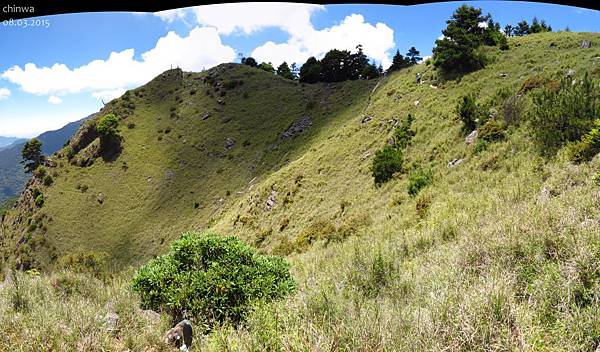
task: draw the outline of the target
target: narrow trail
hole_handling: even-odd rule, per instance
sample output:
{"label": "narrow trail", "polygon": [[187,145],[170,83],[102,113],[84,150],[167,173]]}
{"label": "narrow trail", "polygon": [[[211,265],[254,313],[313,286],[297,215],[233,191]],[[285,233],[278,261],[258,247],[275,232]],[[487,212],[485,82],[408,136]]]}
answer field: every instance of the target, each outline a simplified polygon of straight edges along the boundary
{"label": "narrow trail", "polygon": [[387,76],[382,76],[377,82],[375,86],[370,93],[368,99],[367,103],[362,113],[364,115],[371,104],[371,98],[373,94],[374,94],[381,83],[383,81],[387,79]]}

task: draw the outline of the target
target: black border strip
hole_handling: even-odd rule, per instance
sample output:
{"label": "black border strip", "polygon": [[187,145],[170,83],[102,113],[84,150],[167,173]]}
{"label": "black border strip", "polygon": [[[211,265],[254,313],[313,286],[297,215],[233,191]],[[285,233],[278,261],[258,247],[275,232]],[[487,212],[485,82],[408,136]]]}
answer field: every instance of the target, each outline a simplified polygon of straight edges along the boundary
{"label": "black border strip", "polygon": [[[0,0],[0,21],[49,15],[86,12],[111,12],[115,11],[138,12],[154,12],[172,9],[194,6],[203,5],[208,3],[200,0],[172,0],[168,1],[162,0],[133,1],[129,0],[96,2],[89,0],[24,0]],[[361,1],[334,1],[321,2],[311,1],[292,1],[300,3],[327,4],[375,4],[398,5],[409,5],[444,2],[440,0],[409,0],[398,2],[384,0],[375,2]],[[575,1],[557,0],[532,0],[531,2],[545,3],[572,6],[597,10],[600,10],[600,1],[579,0]],[[35,12],[11,12],[9,6],[16,7],[33,7]],[[211,4],[222,3],[235,3],[244,1],[224,1],[220,2],[210,2]]]}

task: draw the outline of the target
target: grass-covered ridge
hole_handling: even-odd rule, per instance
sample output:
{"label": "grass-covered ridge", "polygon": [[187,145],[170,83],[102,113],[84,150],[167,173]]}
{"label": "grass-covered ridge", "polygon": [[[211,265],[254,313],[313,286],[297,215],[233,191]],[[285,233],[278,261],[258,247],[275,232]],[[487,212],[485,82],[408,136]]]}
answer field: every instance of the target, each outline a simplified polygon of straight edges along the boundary
{"label": "grass-covered ridge", "polygon": [[[189,73],[178,70],[167,71],[147,84],[110,103],[84,126],[65,149],[51,160],[56,167],[47,169],[54,179],[51,187],[30,185],[29,190],[39,188],[46,200],[40,209],[24,202],[18,210],[7,215],[2,228],[6,256],[15,257],[13,241],[23,237],[26,242],[17,253],[28,266],[47,266],[53,258],[76,251],[95,251],[109,254],[114,263],[141,263],[164,250],[181,232],[208,227],[237,199],[265,177],[305,152],[333,126],[359,113],[374,82],[359,81],[330,84],[306,85],[277,77],[260,70],[237,64],[224,64],[202,73]],[[95,124],[111,112],[119,118],[118,135],[108,147],[102,148],[102,137],[93,134]],[[307,121],[301,133],[283,134],[298,121]]]}
{"label": "grass-covered ridge", "polygon": [[[194,197],[184,195],[196,185],[209,194],[219,184],[239,183],[242,195],[233,187],[220,210],[212,212],[206,226],[222,234],[234,235],[268,253],[286,254],[299,289],[287,299],[255,307],[242,326],[226,324],[215,328],[193,347],[197,350],[244,350],[440,351],[538,350],[594,351],[600,343],[600,216],[599,159],[573,164],[565,147],[555,155],[544,156],[532,135],[529,116],[534,91],[569,74],[578,81],[586,72],[600,80],[600,46],[580,49],[581,40],[600,41],[599,34],[562,32],[537,34],[509,39],[509,51],[487,48],[487,68],[463,76],[460,81],[438,81],[432,65],[422,64],[386,76],[373,92],[373,83],[349,82],[343,85],[306,85],[304,89],[326,99],[310,99],[298,107],[320,109],[327,122],[307,134],[287,140],[294,144],[255,180],[235,180],[244,158],[219,163],[228,179],[209,178],[197,183],[173,173],[171,190],[166,186],[146,219],[152,240],[166,232],[149,217],[172,216],[173,232],[202,217],[191,210],[169,210],[181,199],[194,210]],[[132,350],[164,348],[158,340],[166,326],[143,322],[133,307],[140,303],[128,283],[133,273],[124,271],[108,282],[93,281],[96,293],[74,293],[66,306],[51,294],[47,305],[31,298],[30,308],[7,334],[5,345],[22,338],[46,342],[59,333],[50,324],[92,302],[81,319],[85,338],[75,336],[74,320],[66,324],[71,345],[88,340],[96,350],[125,343]],[[89,168],[76,168],[56,178],[55,185],[44,191],[46,204],[38,210],[49,212],[61,196],[52,189],[65,181],[63,192],[76,186],[71,177],[101,183],[90,173],[105,170],[105,175],[121,175],[121,157],[135,175],[129,153],[137,148],[127,143],[137,133],[148,149],[160,145],[156,137],[141,137],[156,129],[134,114],[122,123],[135,122],[134,129],[120,127],[124,150],[111,166],[98,160]],[[371,167],[376,152],[399,141],[397,129],[411,114],[413,137],[402,148],[402,169],[379,186],[374,183]],[[495,115],[511,121],[505,126],[481,124],[482,138],[469,145],[455,106],[470,93],[492,122]],[[117,304],[125,322],[136,321],[132,329],[109,334],[93,316],[105,314],[108,301]],[[281,110],[296,100],[283,104],[265,92],[262,100],[255,101],[251,90],[246,101],[238,87],[227,93],[224,109],[249,109],[248,105],[230,106],[229,97],[241,93],[241,103]],[[116,193],[99,206],[93,198],[94,210],[114,220],[124,217],[138,222],[134,203],[116,212],[109,203]],[[25,285],[40,285],[26,294],[48,291],[54,275],[24,278]],[[171,240],[167,238],[163,247],[132,241],[129,245],[145,255],[157,253]],[[63,238],[72,247],[104,238],[89,230],[82,239]],[[168,119],[171,132],[160,134],[174,150],[177,137],[176,123]],[[280,83],[272,77],[257,71],[240,86],[246,88],[255,80]],[[296,118],[290,120],[262,133],[275,140]],[[11,312],[10,298],[15,286],[7,285],[2,291],[5,312]],[[150,171],[162,158],[158,152],[143,159]],[[96,228],[96,213],[76,226]],[[216,129],[209,132],[213,141],[226,139],[228,135]],[[98,196],[92,188],[76,195],[89,198]],[[168,99],[158,99],[165,113],[170,115]],[[10,314],[2,314],[2,326],[11,327]],[[155,198],[155,192],[140,192],[138,199]],[[181,160],[188,160],[189,149],[176,153]],[[415,84],[415,73],[421,72],[424,84]],[[280,87],[303,88],[291,82],[282,82]],[[112,179],[110,185],[122,193],[124,189]],[[33,329],[39,321],[50,321],[41,329]],[[136,112],[146,104],[136,100]],[[349,101],[349,91],[358,98]]]}

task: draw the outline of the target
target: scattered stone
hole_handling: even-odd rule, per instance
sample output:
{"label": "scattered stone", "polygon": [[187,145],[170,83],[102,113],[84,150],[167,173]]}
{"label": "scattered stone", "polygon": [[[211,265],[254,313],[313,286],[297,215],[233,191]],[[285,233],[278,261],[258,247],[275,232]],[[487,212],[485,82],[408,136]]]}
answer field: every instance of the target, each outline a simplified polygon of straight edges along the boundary
{"label": "scattered stone", "polygon": [[174,174],[175,173],[171,170],[166,170],[165,175],[165,179],[167,180],[171,180],[173,178]]}
{"label": "scattered stone", "polygon": [[395,141],[393,137],[390,137],[387,142],[387,143],[389,146],[393,146],[395,143]]}
{"label": "scattered stone", "polygon": [[225,103],[224,99],[218,99],[217,102],[218,104],[222,105],[226,104]]}
{"label": "scattered stone", "polygon": [[587,40],[583,40],[580,45],[580,48],[585,49],[587,49],[591,47],[591,41]]}
{"label": "scattered stone", "polygon": [[499,77],[504,78],[508,76],[508,74],[506,73],[501,73],[499,76]]}
{"label": "scattered stone", "polygon": [[225,117],[221,118],[221,123],[229,123],[227,122],[231,121],[232,118],[230,117]]}
{"label": "scattered stone", "polygon": [[225,148],[228,150],[234,147],[235,143],[235,140],[233,138],[229,137],[225,140]]}
{"label": "scattered stone", "polygon": [[103,204],[105,197],[103,193],[99,193],[97,197],[97,200],[99,204]]}
{"label": "scattered stone", "polygon": [[281,136],[281,139],[288,139],[296,136],[300,134],[309,128],[312,124],[312,120],[307,116],[305,116],[300,119],[296,121],[285,131],[283,133]]}
{"label": "scattered stone", "polygon": [[478,134],[478,132],[477,130],[473,130],[465,139],[465,143],[468,145],[474,143],[477,138]]}
{"label": "scattered stone", "polygon": [[490,108],[488,112],[488,117],[491,119],[496,118],[498,115],[498,110],[494,108]]}
{"label": "scattered stone", "polygon": [[447,166],[448,168],[452,168],[457,166],[462,163],[464,159],[453,159],[452,161],[448,162]]}
{"label": "scattered stone", "polygon": [[180,322],[176,325],[172,329],[168,330],[163,339],[166,344],[179,348],[181,351],[188,352],[190,347],[191,347],[193,335],[191,322],[187,319]]}
{"label": "scattered stone", "polygon": [[204,120],[208,119],[211,115],[211,114],[207,112],[202,116],[202,120]]}
{"label": "scattered stone", "polygon": [[574,76],[575,74],[575,70],[571,69],[568,69],[565,75],[565,77],[569,77],[570,78]]}
{"label": "scattered stone", "polygon": [[137,307],[137,311],[138,315],[148,321],[156,324],[160,322],[160,314],[152,310],[143,310]]}
{"label": "scattered stone", "polygon": [[414,105],[417,106],[421,103],[419,102],[421,101],[417,100],[415,102],[414,100]]}
{"label": "scattered stone", "polygon": [[150,183],[152,182],[153,178],[150,176],[147,177],[147,182]]}
{"label": "scattered stone", "polygon": [[266,205],[266,210],[271,211],[273,207],[274,207],[276,202],[276,198],[277,192],[274,190],[272,190],[267,200]]}
{"label": "scattered stone", "polygon": [[364,117],[361,121],[362,125],[363,124],[367,123],[373,119],[373,117],[368,115]]}
{"label": "scattered stone", "polygon": [[551,191],[546,187],[544,187],[540,192],[539,196],[538,198],[540,202],[544,202],[549,200],[551,196]]}
{"label": "scattered stone", "polygon": [[438,87],[431,84],[428,86],[433,89],[438,89]]}
{"label": "scattered stone", "polygon": [[119,316],[114,310],[114,306],[113,308],[112,303],[109,302],[105,307],[107,309],[107,313],[104,317],[104,323],[105,327],[108,332],[116,332],[120,329],[118,329]]}
{"label": "scattered stone", "polygon": [[363,161],[370,157],[371,155],[371,153],[370,152],[366,152],[361,158]]}

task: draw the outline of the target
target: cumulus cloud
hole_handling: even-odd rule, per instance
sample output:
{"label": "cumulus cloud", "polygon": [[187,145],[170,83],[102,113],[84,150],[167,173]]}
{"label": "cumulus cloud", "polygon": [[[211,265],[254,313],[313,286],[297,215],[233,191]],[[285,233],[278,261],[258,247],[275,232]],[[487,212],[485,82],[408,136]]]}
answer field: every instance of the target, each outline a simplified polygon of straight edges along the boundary
{"label": "cumulus cloud", "polygon": [[124,88],[116,88],[118,89],[109,90],[105,90],[97,92],[93,92],[92,95],[95,98],[103,101],[106,103],[113,99],[118,98],[123,95],[126,91],[126,89]]}
{"label": "cumulus cloud", "polygon": [[57,104],[59,104],[63,102],[63,100],[59,97],[53,95],[48,98],[48,103],[56,105]]}
{"label": "cumulus cloud", "polygon": [[371,24],[366,22],[363,16],[359,14],[352,14],[344,19],[340,24],[320,30],[313,29],[299,37],[292,35],[286,43],[275,43],[270,41],[256,48],[251,55],[260,61],[271,61],[275,66],[284,61],[302,63],[310,56],[321,57],[329,50],[333,48],[354,51],[357,44],[362,44],[364,53],[369,57],[387,67],[391,64],[390,51],[394,46],[393,35],[393,30],[384,23]]}
{"label": "cumulus cloud", "polygon": [[328,28],[316,29],[311,21],[311,16],[315,13],[326,9],[321,5],[286,3],[231,3],[210,5],[167,11],[156,13],[160,18],[168,22],[191,15],[195,15],[197,23],[203,26],[215,28],[219,34],[226,35],[237,34],[250,35],[266,28],[278,28],[290,35],[287,41],[279,43],[268,41],[254,49],[250,55],[260,61],[272,62],[276,66],[285,61],[289,63],[303,63],[308,57],[313,56],[320,58],[329,50],[333,48],[350,50],[354,51],[357,44],[362,44],[366,55],[388,67],[391,63],[391,56],[389,51],[394,47],[393,30],[384,23],[371,24],[366,22],[363,16],[359,14],[353,14],[345,18],[341,23]]}
{"label": "cumulus cloud", "polygon": [[11,92],[9,89],[5,88],[0,88],[0,101],[3,100],[8,99],[9,96],[10,98]]}
{"label": "cumulus cloud", "polygon": [[108,91],[115,91],[123,88],[142,84],[170,67],[180,67],[184,70],[197,71],[224,62],[232,62],[235,58],[235,49],[223,44],[215,28],[205,27],[196,27],[189,32],[188,36],[182,37],[174,32],[170,32],[158,40],[154,48],[141,54],[142,60],[135,59],[135,49],[128,49],[118,52],[112,52],[106,60],[95,60],[76,68],[69,68],[66,64],[57,63],[49,67],[39,67],[33,63],[27,63],[23,67],[15,66],[2,73],[0,77],[20,86],[25,92],[42,95],[59,95],[69,93],[76,93],[88,91],[103,95]]}

